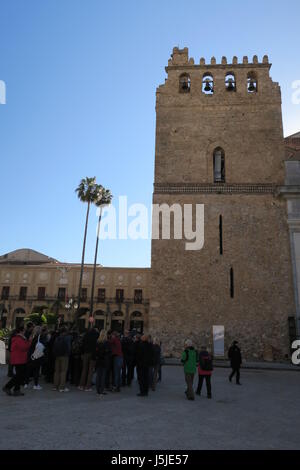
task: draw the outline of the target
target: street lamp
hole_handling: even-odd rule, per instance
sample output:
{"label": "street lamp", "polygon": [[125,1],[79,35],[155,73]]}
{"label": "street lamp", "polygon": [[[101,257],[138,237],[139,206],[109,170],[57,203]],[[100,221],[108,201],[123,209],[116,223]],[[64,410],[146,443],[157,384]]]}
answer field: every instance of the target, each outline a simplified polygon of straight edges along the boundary
{"label": "street lamp", "polygon": [[78,308],[78,303],[72,298],[71,297],[65,305],[65,308],[68,312],[69,318],[70,320],[71,313],[75,313]]}

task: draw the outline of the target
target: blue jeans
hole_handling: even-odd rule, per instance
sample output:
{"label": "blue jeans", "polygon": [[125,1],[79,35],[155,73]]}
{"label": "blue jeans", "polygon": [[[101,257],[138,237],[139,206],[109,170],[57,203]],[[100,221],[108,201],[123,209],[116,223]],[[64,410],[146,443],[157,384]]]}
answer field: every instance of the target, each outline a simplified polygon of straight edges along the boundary
{"label": "blue jeans", "polygon": [[113,367],[114,369],[114,384],[117,389],[119,389],[121,386],[121,373],[123,362],[123,357],[119,356],[115,356],[114,359]]}

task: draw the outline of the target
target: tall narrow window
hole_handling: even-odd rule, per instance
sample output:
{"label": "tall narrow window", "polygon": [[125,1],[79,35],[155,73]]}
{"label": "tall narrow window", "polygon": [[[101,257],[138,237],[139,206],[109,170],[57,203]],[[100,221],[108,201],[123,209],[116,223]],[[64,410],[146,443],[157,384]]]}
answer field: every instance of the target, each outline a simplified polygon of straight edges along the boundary
{"label": "tall narrow window", "polygon": [[19,296],[19,300],[26,300],[27,294],[27,286],[22,286],[20,287]]}
{"label": "tall narrow window", "polygon": [[97,300],[99,303],[103,303],[105,302],[106,290],[103,288],[99,288],[98,291],[98,295]]}
{"label": "tall narrow window", "polygon": [[214,177],[214,182],[217,183],[224,183],[225,181],[225,154],[223,149],[219,147],[215,149],[213,156]]}
{"label": "tall narrow window", "polygon": [[234,272],[232,267],[230,270],[230,297],[233,298],[234,298]]}
{"label": "tall narrow window", "polygon": [[220,215],[219,218],[219,239],[220,251],[220,255],[223,255],[223,222],[222,215]]}
{"label": "tall narrow window", "polygon": [[1,300],[8,300],[9,296],[10,288],[10,286],[3,286],[2,289]]}
{"label": "tall narrow window", "polygon": [[143,293],[142,289],[135,289],[134,292],[134,303],[137,304],[142,303],[143,299]]}
{"label": "tall narrow window", "polygon": [[58,300],[64,301],[66,297],[66,289],[64,288],[60,288],[62,287],[58,288]]}
{"label": "tall narrow window", "polygon": [[81,291],[81,300],[82,302],[86,302],[87,300],[87,288],[82,288]]}
{"label": "tall narrow window", "polygon": [[46,288],[44,287],[38,287],[38,300],[44,300],[45,298],[46,292]]}
{"label": "tall narrow window", "polygon": [[124,299],[124,290],[122,289],[116,289],[116,302],[118,303],[122,303]]}

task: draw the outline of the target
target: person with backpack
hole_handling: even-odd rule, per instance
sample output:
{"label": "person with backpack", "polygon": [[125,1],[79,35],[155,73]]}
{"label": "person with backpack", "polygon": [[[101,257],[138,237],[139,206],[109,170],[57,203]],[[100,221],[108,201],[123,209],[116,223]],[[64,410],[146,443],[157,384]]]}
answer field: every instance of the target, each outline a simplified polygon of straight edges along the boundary
{"label": "person with backpack", "polygon": [[37,326],[28,354],[27,375],[25,383],[24,388],[28,387],[30,377],[33,377],[34,381],[33,390],[43,390],[39,383],[40,370],[44,360],[46,346],[48,341],[48,330],[46,325],[41,328]]}
{"label": "person with backpack", "polygon": [[188,400],[193,400],[195,399],[193,386],[194,376],[196,372],[197,362],[197,353],[193,346],[192,340],[187,339],[184,344],[185,348],[182,354],[181,359],[182,364],[183,362],[184,368],[185,380],[187,385],[187,389],[185,393]]}
{"label": "person with backpack", "polygon": [[212,357],[207,350],[206,346],[202,346],[198,358],[198,385],[197,389],[196,394],[200,396],[203,382],[205,378],[206,384],[207,394],[207,398],[210,399],[212,398],[211,389],[211,377],[213,369],[213,362]]}
{"label": "person with backpack", "polygon": [[153,341],[152,347],[153,351],[153,370],[152,381],[151,386],[153,392],[154,390],[155,392],[158,379],[159,367],[160,369],[161,363],[161,351],[160,342],[158,338],[154,338]]}
{"label": "person with backpack", "polygon": [[240,380],[240,369],[242,362],[242,358],[241,351],[238,345],[238,341],[234,341],[229,349],[228,353],[228,357],[231,363],[232,372],[231,373],[229,377],[229,381],[231,382],[234,375],[236,374],[236,383],[237,385],[241,385]]}
{"label": "person with backpack", "polygon": [[66,378],[69,360],[69,357],[71,352],[71,348],[69,335],[67,329],[64,327],[60,327],[59,334],[56,338],[53,347],[53,354],[55,358],[54,386],[53,390],[63,392],[69,392],[69,390],[66,386]]}
{"label": "person with backpack", "polygon": [[15,370],[15,374],[8,383],[4,386],[2,390],[8,395],[12,395],[11,389],[14,388],[13,396],[24,396],[24,393],[21,392],[21,387],[24,383],[26,371],[26,366],[28,358],[28,351],[30,347],[31,342],[25,337],[24,332],[24,324],[23,326],[18,327],[16,333],[12,338],[11,342],[11,346],[10,363],[14,366]]}

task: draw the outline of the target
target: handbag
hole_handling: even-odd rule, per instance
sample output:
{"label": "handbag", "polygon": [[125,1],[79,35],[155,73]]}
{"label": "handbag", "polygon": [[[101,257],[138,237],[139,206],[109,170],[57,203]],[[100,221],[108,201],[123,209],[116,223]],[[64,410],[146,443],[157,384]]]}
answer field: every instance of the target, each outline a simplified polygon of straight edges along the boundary
{"label": "handbag", "polygon": [[37,345],[36,343],[35,349],[31,357],[32,360],[36,360],[44,356],[44,353],[45,347],[40,341],[40,334],[38,337]]}

